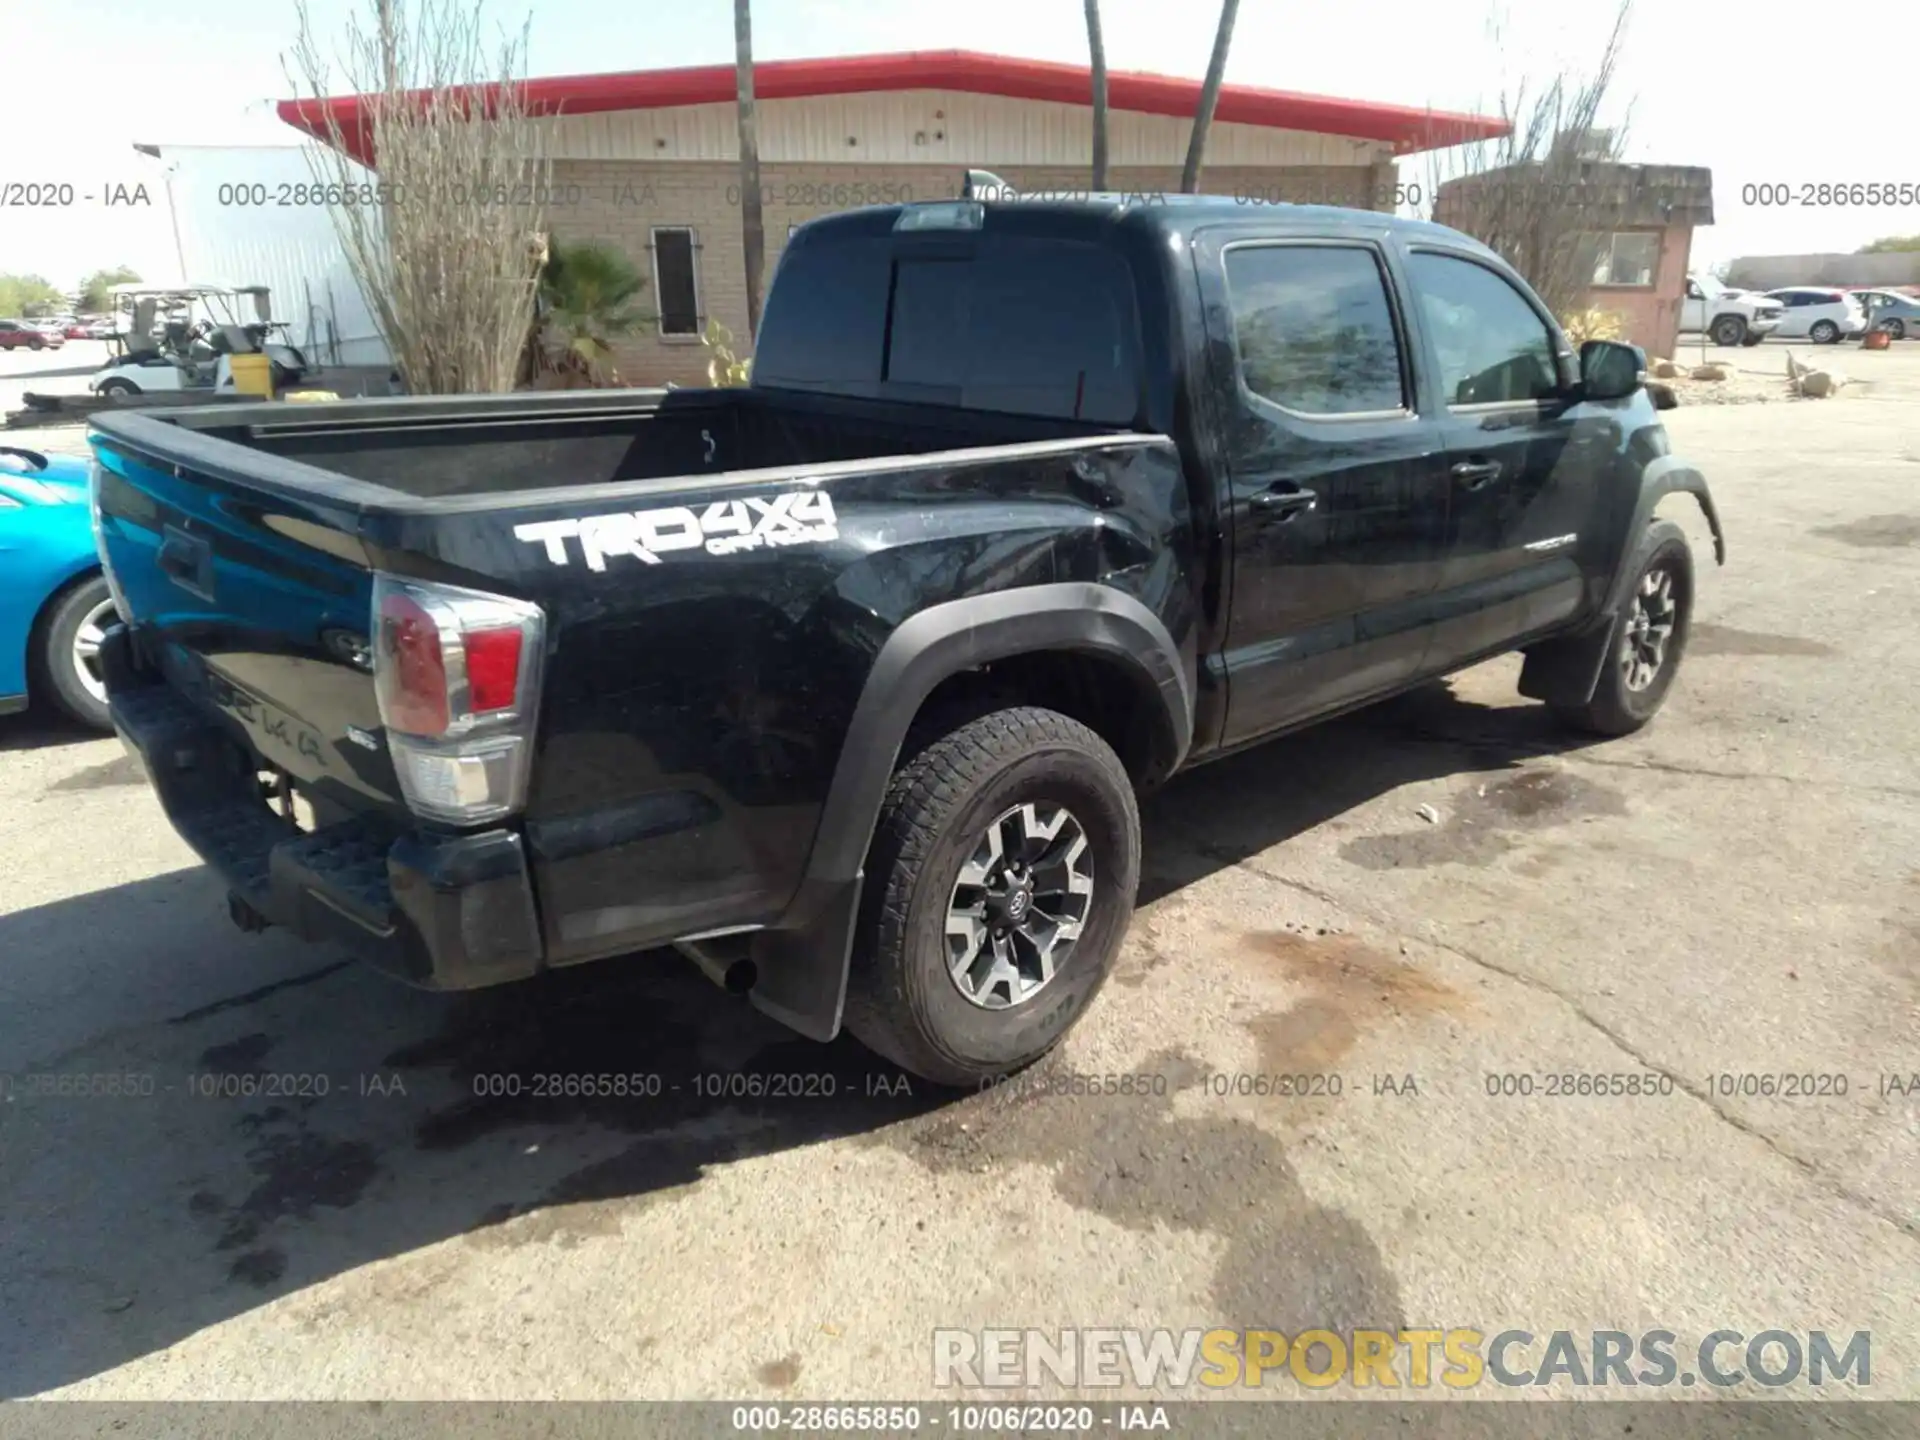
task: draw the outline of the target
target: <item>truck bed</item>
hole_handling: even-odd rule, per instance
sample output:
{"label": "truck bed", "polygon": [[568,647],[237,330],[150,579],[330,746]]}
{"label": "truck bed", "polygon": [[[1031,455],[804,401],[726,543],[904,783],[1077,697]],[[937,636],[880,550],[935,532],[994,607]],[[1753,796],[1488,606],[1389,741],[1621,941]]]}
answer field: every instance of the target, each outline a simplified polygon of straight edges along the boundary
{"label": "truck bed", "polygon": [[[784,391],[735,388],[710,390],[633,390],[442,398],[383,398],[303,407],[275,404],[220,407],[138,417],[100,416],[101,433],[191,460],[206,455],[193,437],[227,442],[302,468],[255,463],[248,478],[390,508],[399,496],[425,501],[488,498],[503,502],[533,492],[924,454],[947,450],[1099,435],[1111,426]],[[391,492],[384,504],[354,487],[326,483],[315,471]]]}

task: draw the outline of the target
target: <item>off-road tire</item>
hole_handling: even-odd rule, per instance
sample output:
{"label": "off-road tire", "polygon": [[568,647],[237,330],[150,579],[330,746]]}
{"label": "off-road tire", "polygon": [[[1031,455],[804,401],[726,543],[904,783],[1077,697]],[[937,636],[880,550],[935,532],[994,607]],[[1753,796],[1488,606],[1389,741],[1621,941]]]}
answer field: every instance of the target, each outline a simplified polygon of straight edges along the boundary
{"label": "off-road tire", "polygon": [[74,645],[80,629],[90,613],[112,598],[105,578],[95,575],[72,586],[52,602],[36,627],[33,659],[42,694],[71,719],[95,731],[108,732],[113,728],[107,706],[84,686],[74,668]]}
{"label": "off-road tire", "polygon": [[[1553,711],[1559,722],[1575,730],[1611,737],[1633,733],[1647,724],[1661,708],[1683,659],[1689,631],[1694,594],[1694,576],[1691,550],[1684,531],[1672,521],[1656,521],[1648,526],[1628,563],[1633,579],[1609,635],[1605,659],[1592,697],[1584,705],[1553,705]],[[1650,684],[1638,691],[1629,687],[1623,656],[1635,607],[1634,600],[1649,573],[1661,567],[1671,572],[1671,591],[1676,612],[1663,659]]]}
{"label": "off-road tire", "polygon": [[[867,859],[860,925],[854,948],[843,1022],[866,1046],[928,1082],[955,1088],[981,1085],[1032,1064],[1055,1046],[1092,1003],[1110,971],[1131,920],[1140,869],[1139,819],[1133,786],[1116,753],[1091,728],[1052,710],[1021,705],[981,715],[909,748],[890,783]],[[1094,892],[1082,932],[1054,975],[1027,1000],[1004,1009],[985,1009],[964,996],[947,969],[946,920],[961,866],[995,818],[1027,801],[1065,806],[1084,831],[1093,862]]]}
{"label": "off-road tire", "polygon": [[1710,333],[1715,344],[1725,348],[1744,344],[1748,332],[1745,320],[1738,315],[1721,315],[1713,320]]}

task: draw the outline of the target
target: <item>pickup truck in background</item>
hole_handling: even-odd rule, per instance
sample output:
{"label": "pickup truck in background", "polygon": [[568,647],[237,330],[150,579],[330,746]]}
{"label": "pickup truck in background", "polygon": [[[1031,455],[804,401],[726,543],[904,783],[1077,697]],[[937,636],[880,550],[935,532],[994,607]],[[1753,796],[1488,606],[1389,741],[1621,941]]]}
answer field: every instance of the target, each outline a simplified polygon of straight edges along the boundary
{"label": "pickup truck in background", "polygon": [[1695,495],[1724,554],[1706,481],[1670,450],[1634,347],[1592,341],[1576,356],[1549,312],[1499,257],[1456,231],[1376,213],[1195,198],[962,199],[830,215],[793,235],[770,290],[750,388],[397,399],[101,415],[94,420],[96,527],[123,616],[102,650],[113,719],[180,833],[227,881],[233,918],[340,945],[419,985],[468,989],[669,943],[794,1030],[825,1041],[843,1027],[914,1074],[969,1085],[1032,1063],[1063,1037],[1100,991],[1131,920],[1142,856],[1136,794],[1183,770],[1516,648],[1527,656],[1519,687],[1580,729],[1619,736],[1648,722],[1669,692],[1686,645],[1696,579],[1686,536],[1654,506],[1676,490]]}
{"label": "pickup truck in background", "polygon": [[1718,346],[1757,345],[1780,327],[1784,314],[1784,305],[1770,296],[1724,286],[1710,276],[1690,274],[1687,278],[1679,325],[1681,333],[1706,333]]}

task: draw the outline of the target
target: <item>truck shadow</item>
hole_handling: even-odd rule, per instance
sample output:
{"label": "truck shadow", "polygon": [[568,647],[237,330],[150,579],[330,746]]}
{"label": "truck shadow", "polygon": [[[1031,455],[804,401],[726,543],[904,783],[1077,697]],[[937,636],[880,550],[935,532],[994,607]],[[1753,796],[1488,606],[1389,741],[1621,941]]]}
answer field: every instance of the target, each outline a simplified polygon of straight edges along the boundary
{"label": "truck shadow", "polygon": [[1518,699],[1508,705],[1488,706],[1463,699],[1449,682],[1437,681],[1350,715],[1201,767],[1175,780],[1143,804],[1143,874],[1138,903],[1145,906],[1229,865],[1240,863],[1398,787],[1446,777],[1515,770],[1528,759],[1582,749],[1599,740],[1561,728],[1545,706]]}
{"label": "truck shadow", "polygon": [[45,705],[36,705],[26,710],[0,716],[0,754],[12,751],[28,751],[47,747],[77,744],[111,738],[64,718]]}
{"label": "truck shadow", "polygon": [[[825,1047],[801,1040],[715,988],[679,957],[656,951],[496,991],[449,997],[419,993],[274,934],[248,938],[225,926],[220,886],[203,871],[181,871],[0,917],[13,1020],[0,1012],[0,1077],[13,1074],[0,1132],[0,1395],[19,1398],[94,1377],[273,1300],[287,1300],[286,1329],[318,1336],[330,1310],[435,1286],[498,1248],[570,1246],[613,1235],[647,1207],[683,1203],[712,1171],[746,1159],[894,1126],[983,1100],[930,1089],[845,1038]],[[1409,781],[1502,768],[1563,745],[1536,708],[1486,710],[1435,688],[1178,779],[1147,806],[1148,901]],[[198,989],[163,1009],[160,977],[190,973]],[[299,1293],[338,1280],[325,1299]]]}

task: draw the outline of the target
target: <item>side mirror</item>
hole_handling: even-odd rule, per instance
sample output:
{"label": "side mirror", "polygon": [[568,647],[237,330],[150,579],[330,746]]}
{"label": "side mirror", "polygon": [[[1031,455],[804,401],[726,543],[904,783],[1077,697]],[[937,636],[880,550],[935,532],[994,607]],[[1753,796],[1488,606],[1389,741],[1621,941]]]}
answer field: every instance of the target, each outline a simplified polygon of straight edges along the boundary
{"label": "side mirror", "polygon": [[1612,400],[1625,398],[1641,387],[1648,366],[1645,352],[1636,346],[1611,341],[1591,340],[1583,344],[1580,351],[1581,398],[1589,400]]}

